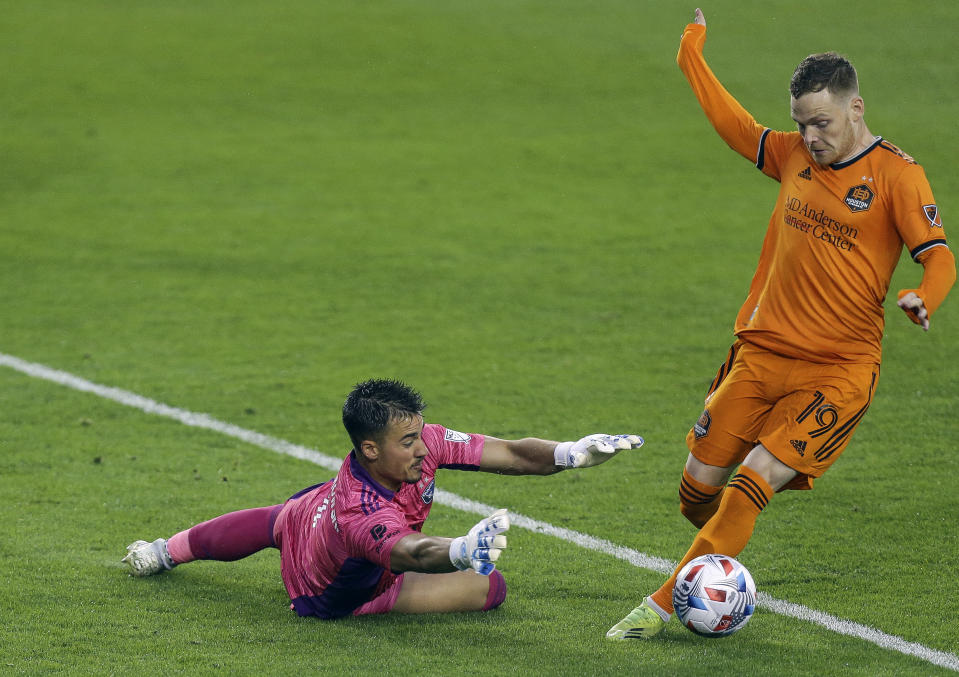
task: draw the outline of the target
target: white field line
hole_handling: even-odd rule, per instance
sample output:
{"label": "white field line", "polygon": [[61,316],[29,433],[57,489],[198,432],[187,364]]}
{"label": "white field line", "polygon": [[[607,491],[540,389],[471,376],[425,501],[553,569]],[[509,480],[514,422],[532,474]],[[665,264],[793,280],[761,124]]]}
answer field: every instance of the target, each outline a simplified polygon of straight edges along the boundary
{"label": "white field line", "polygon": [[[268,450],[310,462],[336,473],[343,459],[326,455],[309,448],[220,421],[205,414],[192,412],[164,404],[122,389],[100,385],[68,373],[0,353],[0,364],[32,377],[49,381],[78,391],[87,392],[145,412],[169,418],[190,426],[211,430]],[[757,605],[776,613],[817,624],[836,633],[861,639],[886,649],[917,657],[932,664],[959,672],[959,656],[902,639],[865,625],[846,620],[793,603],[776,599],[760,591]],[[582,547],[618,558],[638,567],[665,574],[673,572],[675,562],[649,555],[608,541],[511,512],[511,524],[538,533],[546,534]],[[470,513],[486,516],[496,510],[494,506],[467,499],[443,490],[436,490],[434,501]]]}

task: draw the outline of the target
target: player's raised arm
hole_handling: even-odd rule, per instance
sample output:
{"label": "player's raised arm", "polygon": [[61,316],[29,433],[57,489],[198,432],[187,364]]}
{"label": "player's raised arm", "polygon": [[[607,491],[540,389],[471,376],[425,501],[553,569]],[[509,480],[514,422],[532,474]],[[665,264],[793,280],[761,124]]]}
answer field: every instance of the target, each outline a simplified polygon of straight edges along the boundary
{"label": "player's raised arm", "polygon": [[597,465],[604,462],[623,450],[639,448],[645,441],[638,435],[619,435],[593,434],[574,442],[555,442],[532,438],[517,440],[504,440],[486,436],[480,467],[482,471],[516,475],[548,475],[567,468],[579,468]]}
{"label": "player's raised arm", "polygon": [[703,56],[703,49],[706,38],[706,22],[702,11],[697,8],[694,21],[685,27],[676,61],[687,79],[707,117],[717,132],[730,147],[751,161],[755,162],[760,138],[765,130],[738,102],[723,86],[710,69]]}

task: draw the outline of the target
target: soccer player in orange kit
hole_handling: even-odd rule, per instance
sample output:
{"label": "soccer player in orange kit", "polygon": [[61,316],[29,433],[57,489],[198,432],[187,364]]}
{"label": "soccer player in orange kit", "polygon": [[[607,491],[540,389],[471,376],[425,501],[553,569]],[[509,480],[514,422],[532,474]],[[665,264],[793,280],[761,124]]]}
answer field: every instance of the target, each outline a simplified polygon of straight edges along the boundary
{"label": "soccer player in orange kit", "polygon": [[757,518],[775,492],[787,489],[811,489],[813,478],[821,476],[840,455],[871,402],[878,380],[884,319],[882,304],[904,244],[924,270],[919,288],[899,291],[898,306],[924,330],[956,280],[955,260],[948,247],[940,216],[923,169],[907,154],[867,129],[855,68],[834,52],[810,55],[799,64],[790,81],[790,107],[798,132],[773,131],[759,124],[722,86],[702,57],[707,25],[700,9],[683,33],[677,60],[707,116],[723,140],[781,186],[746,301],[735,320],[736,341],[708,391],[703,413],[687,436],[688,456],[679,490],[681,512],[700,530],[671,578],[606,633],[609,639],[647,638],[660,633],[673,613],[672,596],[676,573],[691,559],[708,552],[737,556],[750,540]]}

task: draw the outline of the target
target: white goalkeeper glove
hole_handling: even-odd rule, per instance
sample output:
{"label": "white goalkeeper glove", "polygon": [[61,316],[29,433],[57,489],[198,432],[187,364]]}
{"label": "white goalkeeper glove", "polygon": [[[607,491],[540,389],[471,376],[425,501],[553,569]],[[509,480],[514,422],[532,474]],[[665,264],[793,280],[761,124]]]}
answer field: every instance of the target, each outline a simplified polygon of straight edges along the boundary
{"label": "white goalkeeper glove", "polygon": [[491,574],[502,549],[506,548],[507,542],[506,537],[503,532],[507,531],[510,525],[507,509],[500,509],[478,523],[464,536],[454,538],[450,544],[449,556],[452,563],[458,570],[464,570],[472,567],[477,573],[487,576]]}
{"label": "white goalkeeper glove", "polygon": [[638,435],[624,434],[619,435],[593,434],[574,442],[562,442],[557,445],[554,452],[555,464],[563,468],[580,468],[593,466],[604,462],[623,450],[640,448],[644,443],[644,439]]}

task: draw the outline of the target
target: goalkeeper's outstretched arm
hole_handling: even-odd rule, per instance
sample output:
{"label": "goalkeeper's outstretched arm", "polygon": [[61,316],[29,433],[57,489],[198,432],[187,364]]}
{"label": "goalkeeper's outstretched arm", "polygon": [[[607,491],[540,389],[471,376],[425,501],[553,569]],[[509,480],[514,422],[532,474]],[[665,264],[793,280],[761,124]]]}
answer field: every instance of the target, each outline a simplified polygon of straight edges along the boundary
{"label": "goalkeeper's outstretched arm", "polygon": [[637,435],[622,435],[592,434],[574,442],[556,442],[533,438],[514,440],[504,440],[486,436],[480,467],[482,471],[514,475],[549,475],[567,468],[581,468],[600,464],[623,450],[639,448],[644,443],[643,438]]}

